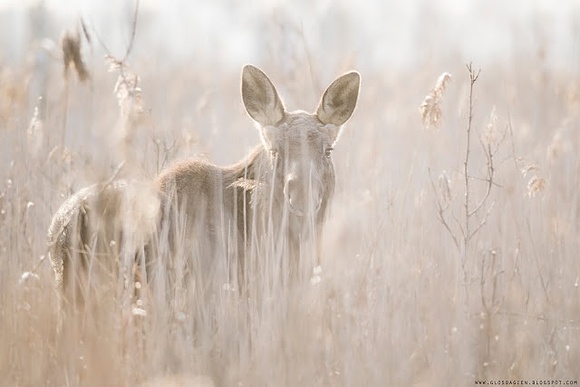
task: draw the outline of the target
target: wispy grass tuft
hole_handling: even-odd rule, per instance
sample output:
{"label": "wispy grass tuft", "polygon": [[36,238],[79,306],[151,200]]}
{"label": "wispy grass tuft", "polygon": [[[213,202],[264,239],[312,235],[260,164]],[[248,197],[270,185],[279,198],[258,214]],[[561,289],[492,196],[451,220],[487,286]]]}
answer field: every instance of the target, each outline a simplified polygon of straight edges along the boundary
{"label": "wispy grass tuft", "polygon": [[39,98],[38,102],[34,109],[34,112],[29,124],[26,134],[27,134],[28,150],[31,156],[36,157],[34,156],[38,155],[43,145],[44,133],[44,124],[40,116],[40,112],[39,112],[41,101],[42,103],[42,97]]}
{"label": "wispy grass tuft", "polygon": [[423,125],[426,129],[433,128],[437,128],[440,124],[442,113],[440,105],[442,101],[445,90],[448,84],[451,80],[451,75],[446,72],[440,75],[436,82],[435,86],[425,97],[420,108],[421,117]]}

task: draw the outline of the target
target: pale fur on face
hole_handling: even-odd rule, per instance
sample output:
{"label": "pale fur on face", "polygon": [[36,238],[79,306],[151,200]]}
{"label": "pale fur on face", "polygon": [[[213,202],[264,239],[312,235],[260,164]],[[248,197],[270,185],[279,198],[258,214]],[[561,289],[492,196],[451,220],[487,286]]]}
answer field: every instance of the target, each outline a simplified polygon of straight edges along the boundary
{"label": "pale fur on face", "polygon": [[324,190],[325,184],[334,184],[334,174],[330,154],[340,135],[343,125],[350,117],[356,105],[360,84],[360,75],[354,71],[337,78],[325,91],[315,113],[310,114],[303,111],[287,112],[274,86],[266,75],[260,70],[252,66],[246,66],[242,74],[242,97],[248,114],[256,121],[264,147],[268,150],[273,165],[275,164],[279,180],[282,184],[286,201],[292,213],[299,216],[307,212],[317,212],[321,207],[323,196],[329,193]]}
{"label": "pale fur on face", "polygon": [[315,115],[304,112],[294,112],[286,115],[282,123],[275,126],[266,126],[259,128],[264,146],[268,151],[272,166],[276,168],[277,176],[290,211],[296,216],[319,211],[323,196],[327,193],[324,188],[334,183],[334,171],[330,156],[339,129],[333,124],[322,124]]}

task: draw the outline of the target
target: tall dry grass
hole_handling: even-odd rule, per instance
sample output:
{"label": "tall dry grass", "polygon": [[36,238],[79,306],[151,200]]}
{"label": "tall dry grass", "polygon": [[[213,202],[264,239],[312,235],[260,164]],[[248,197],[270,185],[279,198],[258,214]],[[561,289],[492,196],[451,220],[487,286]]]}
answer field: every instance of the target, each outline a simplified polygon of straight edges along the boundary
{"label": "tall dry grass", "polygon": [[[429,68],[419,73],[365,73],[359,105],[334,152],[337,175],[337,191],[325,232],[322,267],[310,283],[290,293],[257,283],[261,301],[242,299],[226,285],[205,303],[189,298],[183,289],[175,288],[170,303],[154,293],[146,314],[121,297],[61,321],[44,239],[52,213],[72,191],[92,183],[116,178],[150,178],[174,159],[199,154],[223,164],[238,160],[259,140],[240,103],[238,73],[228,74],[191,63],[165,71],[154,71],[146,61],[134,60],[131,78],[118,78],[122,65],[111,75],[99,58],[86,66],[91,73],[84,83],[71,74],[64,80],[61,62],[49,62],[42,102],[26,88],[39,74],[32,68],[0,67],[0,159],[3,166],[0,173],[0,385],[192,385],[297,386],[472,385],[476,379],[580,379],[580,315],[579,160],[576,151],[580,118],[580,74],[552,72],[521,58],[525,71],[517,67],[486,66],[473,86],[474,104],[470,105],[470,79],[463,62],[450,62],[446,69],[454,78],[437,97],[436,128],[424,129],[419,107],[438,75]],[[288,101],[289,109],[305,107],[292,103],[313,88],[310,79],[292,76],[278,68],[267,68],[273,79],[297,91]],[[329,80],[346,68],[318,70],[315,57],[310,63],[294,60],[296,71]],[[469,232],[464,219],[485,197],[485,205],[467,219]],[[488,167],[493,152],[493,176]],[[137,105],[139,119],[132,119]],[[211,283],[213,278],[196,278]]]}

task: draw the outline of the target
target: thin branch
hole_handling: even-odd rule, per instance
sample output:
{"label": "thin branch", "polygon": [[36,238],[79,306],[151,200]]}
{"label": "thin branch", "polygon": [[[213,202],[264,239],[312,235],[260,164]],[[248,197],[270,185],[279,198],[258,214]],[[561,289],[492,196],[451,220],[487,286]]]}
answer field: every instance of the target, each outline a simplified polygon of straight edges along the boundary
{"label": "thin branch", "polygon": [[[124,57],[120,60],[116,59],[116,57],[112,55],[110,50],[101,38],[97,30],[93,26],[93,33],[102,49],[104,50],[107,56],[115,59],[115,61],[122,65],[127,59],[131,52],[132,51],[136,34],[138,16],[138,12],[140,7],[140,0],[137,0],[133,16],[131,34],[129,42]],[[86,28],[83,23],[83,30],[86,31]],[[122,72],[122,66],[120,66]]]}
{"label": "thin branch", "polygon": [[495,201],[493,202],[492,202],[485,214],[483,218],[473,231],[472,229],[471,234],[467,236],[468,241],[469,240],[474,236],[475,236],[480,229],[485,225],[495,205]]}
{"label": "thin branch", "polygon": [[470,217],[476,214],[483,206],[487,200],[490,195],[493,184],[493,180],[495,172],[493,161],[493,154],[491,150],[491,147],[488,143],[487,148],[480,139],[487,161],[487,173],[488,175],[485,181],[487,183],[486,187],[486,191],[485,193],[479,202],[471,211],[468,216]]}
{"label": "thin branch", "polygon": [[104,42],[101,38],[96,28],[92,28],[94,36],[96,37],[97,41],[103,50],[105,51],[107,57],[108,56],[113,57],[110,51]]}
{"label": "thin branch", "polygon": [[453,220],[454,220],[458,227],[460,231],[463,238],[463,240],[465,240],[466,234],[461,221],[452,213],[451,215]]}
{"label": "thin branch", "polygon": [[[482,70],[474,71],[472,64],[470,63],[466,65],[469,74],[470,84],[469,95],[468,118],[466,138],[466,146],[464,162],[464,170],[465,194],[464,209],[465,207],[464,244],[467,244],[467,239],[470,235],[469,222],[471,216],[470,213],[470,207],[469,166],[471,146],[471,136],[474,105],[474,93],[473,95],[474,86]],[[467,253],[467,246],[464,245],[465,250]]]}
{"label": "thin branch", "polygon": [[511,116],[508,112],[508,126],[511,143],[512,156],[514,161],[514,165],[516,173],[516,175],[519,171],[519,169],[517,163],[517,159],[516,155],[515,144],[511,120]]}
{"label": "thin branch", "polygon": [[489,314],[489,309],[485,295],[485,288],[486,278],[484,274],[485,272],[485,256],[484,254],[482,261],[481,259],[481,264],[480,273],[481,271],[480,280],[480,297],[482,305],[487,314]]}
{"label": "thin branch", "polygon": [[465,210],[465,235],[469,237],[469,212],[469,158],[471,150],[471,130],[473,119],[473,109],[474,105],[473,96],[473,88],[479,77],[481,70],[474,71],[471,63],[466,65],[469,75],[469,112],[467,116],[467,130],[465,154],[465,158],[463,162],[463,173],[465,180],[465,200],[464,204]]}
{"label": "thin branch", "polygon": [[132,24],[132,28],[130,40],[125,54],[121,62],[125,62],[128,57],[132,51],[136,33],[137,25],[138,13],[140,4],[140,0],[136,0],[136,4],[133,17]]}
{"label": "thin branch", "polygon": [[431,186],[433,190],[436,199],[436,203],[438,211],[438,219],[446,229],[451,237],[456,247],[459,249],[460,245],[458,240],[447,221],[444,214],[449,207],[451,200],[444,206],[442,204],[436,189],[431,172],[429,167],[428,170]]}
{"label": "thin branch", "polygon": [[532,235],[531,228],[529,222],[529,218],[528,220],[527,218],[526,223],[528,234],[529,239],[530,237],[531,245],[531,251],[532,251],[537,271],[538,271],[538,276],[547,301],[550,301],[550,299],[545,279],[544,278],[541,268],[539,264],[539,261],[536,250],[534,247],[534,242],[531,235]]}
{"label": "thin branch", "polygon": [[[490,178],[486,177],[470,176],[470,179],[476,181],[488,183]],[[492,181],[491,184],[495,187],[499,188],[503,188],[503,185],[498,183],[494,181]]]}

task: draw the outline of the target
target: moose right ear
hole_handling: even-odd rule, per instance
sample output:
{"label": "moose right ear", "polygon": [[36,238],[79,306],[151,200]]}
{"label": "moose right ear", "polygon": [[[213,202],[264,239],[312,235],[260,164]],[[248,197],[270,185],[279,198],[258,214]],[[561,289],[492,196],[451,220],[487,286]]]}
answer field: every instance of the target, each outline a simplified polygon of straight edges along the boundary
{"label": "moose right ear", "polygon": [[243,69],[242,73],[241,88],[242,97],[245,108],[249,116],[254,120],[263,126],[273,126],[280,122],[284,117],[285,113],[285,108],[274,86],[267,76],[259,69],[251,65],[246,65]]}
{"label": "moose right ear", "polygon": [[339,126],[343,125],[351,116],[356,106],[360,88],[360,75],[357,71],[352,71],[336,79],[327,89],[323,95],[316,113],[320,121],[324,124],[332,124]]}

